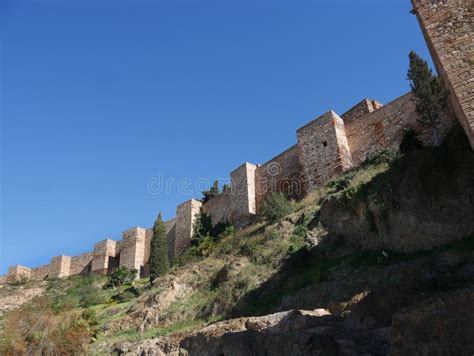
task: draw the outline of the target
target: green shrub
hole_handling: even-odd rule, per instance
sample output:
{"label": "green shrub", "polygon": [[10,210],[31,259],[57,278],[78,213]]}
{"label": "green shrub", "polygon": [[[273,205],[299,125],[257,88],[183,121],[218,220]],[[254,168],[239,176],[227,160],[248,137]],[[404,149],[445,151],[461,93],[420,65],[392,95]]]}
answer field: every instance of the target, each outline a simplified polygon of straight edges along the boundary
{"label": "green shrub", "polygon": [[107,283],[105,286],[106,288],[110,288],[119,286],[125,284],[132,284],[136,277],[138,272],[136,269],[131,269],[124,267],[120,267],[119,269],[114,272],[110,275],[109,275]]}
{"label": "green shrub", "polygon": [[129,287],[120,293],[116,294],[117,295],[112,296],[112,300],[117,303],[122,303],[130,301],[134,299],[140,295],[138,289],[133,287]]}
{"label": "green shrub", "polygon": [[307,226],[304,224],[297,224],[299,225],[295,225],[294,229],[293,234],[299,237],[303,237],[303,239],[308,231],[308,230]]}
{"label": "green shrub", "polygon": [[269,228],[265,229],[265,238],[268,240],[274,240],[280,237],[280,234],[277,229],[276,229],[272,227],[267,227]]}
{"label": "green shrub", "polygon": [[199,256],[208,256],[213,251],[216,246],[218,241],[224,238],[235,234],[235,227],[227,222],[220,222],[213,226],[211,216],[201,212],[196,218],[193,227],[193,237],[191,243],[190,253]]}
{"label": "green shrub", "polygon": [[283,193],[271,193],[265,200],[262,207],[262,213],[265,218],[266,219],[271,222],[274,222],[289,214],[294,210],[291,204],[288,200]]}
{"label": "green shrub", "polygon": [[252,239],[248,238],[250,239],[245,239],[240,246],[240,254],[244,256],[252,257],[254,254],[258,244],[256,240],[254,239]]}
{"label": "green shrub", "polygon": [[94,326],[98,325],[99,324],[96,311],[94,309],[88,308],[81,313],[81,318],[86,321],[87,321],[89,325]]}

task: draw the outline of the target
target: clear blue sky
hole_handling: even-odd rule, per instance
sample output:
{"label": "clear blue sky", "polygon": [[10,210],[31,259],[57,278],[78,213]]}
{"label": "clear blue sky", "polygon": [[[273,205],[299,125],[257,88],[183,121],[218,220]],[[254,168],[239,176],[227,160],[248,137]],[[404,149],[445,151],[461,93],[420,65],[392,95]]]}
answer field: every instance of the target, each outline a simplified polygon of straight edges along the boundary
{"label": "clear blue sky", "polygon": [[94,243],[107,237],[119,239],[122,231],[134,226],[151,226],[157,213],[162,211],[166,219],[173,218],[176,204],[200,195],[196,188],[192,195],[178,193],[176,187],[166,194],[150,194],[147,183],[162,172],[165,178],[188,178],[194,182],[200,178],[228,177],[229,172],[245,161],[260,164],[296,142],[295,130],[313,118],[331,109],[341,113],[366,96],[385,103],[408,91],[406,72],[408,51],[414,49],[427,59],[428,53],[415,17],[409,13],[410,0],[388,1],[169,1],[130,1],[117,3],[109,1],[14,1],[0,4],[1,62],[1,160],[1,252],[0,274],[6,273],[8,265],[23,264],[31,267],[48,263],[51,257],[61,254],[73,255],[92,250]]}

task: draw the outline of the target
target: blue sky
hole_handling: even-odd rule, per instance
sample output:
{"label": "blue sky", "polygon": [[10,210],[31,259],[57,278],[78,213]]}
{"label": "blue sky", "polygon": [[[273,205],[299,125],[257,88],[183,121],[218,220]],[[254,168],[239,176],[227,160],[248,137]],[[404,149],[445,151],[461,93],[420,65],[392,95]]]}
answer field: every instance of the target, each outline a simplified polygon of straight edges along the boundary
{"label": "blue sky", "polygon": [[408,91],[406,73],[408,52],[412,48],[428,59],[428,51],[408,0],[388,1],[235,1],[127,1],[123,2],[3,1],[0,6],[1,60],[1,232],[0,274],[6,273],[8,265],[23,264],[31,267],[48,263],[51,257],[61,254],[73,255],[92,250],[94,242],[107,238],[119,239],[122,231],[134,226],[150,227],[159,211],[168,219],[173,217],[176,205],[200,194],[194,184],[192,194],[181,194],[174,184],[170,192],[151,194],[148,183],[162,172],[164,179],[188,179],[194,183],[201,179],[227,178],[231,171],[245,161],[261,164],[296,142],[296,128],[332,108],[340,114],[366,96],[385,103]]}

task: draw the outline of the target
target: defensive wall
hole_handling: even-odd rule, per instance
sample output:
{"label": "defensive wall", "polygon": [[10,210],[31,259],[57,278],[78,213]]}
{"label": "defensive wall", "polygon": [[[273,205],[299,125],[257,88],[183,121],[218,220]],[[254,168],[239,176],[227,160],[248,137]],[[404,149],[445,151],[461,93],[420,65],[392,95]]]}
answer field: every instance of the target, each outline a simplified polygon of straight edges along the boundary
{"label": "defensive wall", "polygon": [[432,57],[439,76],[450,93],[449,97],[452,108],[468,137],[472,147],[474,150],[474,0],[412,0],[413,11],[416,15]]}
{"label": "defensive wall", "polygon": [[[398,146],[406,129],[414,129],[425,143],[433,143],[432,129],[422,125],[418,122],[412,93],[407,93],[385,105],[373,99],[364,99],[341,115],[331,110],[311,121],[296,131],[296,144],[261,165],[246,162],[231,172],[231,189],[211,198],[204,204],[197,200],[191,199],[177,206],[175,218],[165,222],[168,244],[168,251],[171,258],[182,253],[191,244],[193,225],[197,214],[201,211],[211,216],[212,224],[227,221],[237,226],[243,226],[261,211],[264,200],[272,192],[282,192],[291,198],[298,199],[336,175],[359,165],[368,157],[381,149]],[[442,137],[452,124],[454,116],[460,121],[474,149],[474,86],[473,0],[412,0],[413,6],[431,53],[439,75],[449,92],[450,106],[443,115],[437,127],[439,133]],[[96,243],[92,252],[73,257],[64,255],[53,257],[49,265],[33,268],[18,265],[10,267],[6,276],[0,276],[0,283],[26,279],[42,280],[48,278],[59,278],[72,275],[93,273],[102,274],[109,273],[121,266],[137,269],[141,275],[147,275],[152,230],[141,227],[135,227],[123,232],[121,241],[107,239]]]}
{"label": "defensive wall", "polygon": [[[246,162],[231,172],[231,189],[209,199],[204,205],[198,200],[191,199],[177,206],[175,218],[165,222],[170,259],[180,254],[190,246],[195,216],[201,211],[211,216],[213,225],[227,221],[237,226],[243,226],[261,211],[263,202],[270,192],[282,192],[294,199],[298,199],[336,175],[360,164],[369,156],[384,148],[398,146],[402,139],[404,130],[411,128],[418,132],[421,139],[427,143],[432,143],[431,130],[422,125],[418,122],[412,94],[408,93],[385,105],[371,99],[365,99],[340,116],[333,111],[329,111],[296,130],[296,144],[261,165]],[[38,280],[49,278],[57,278],[80,274],[106,274],[122,266],[135,269],[143,276],[148,274],[148,264],[152,234],[152,229],[134,227],[122,232],[122,239],[118,241],[107,239],[96,243],[92,252],[76,256],[59,256],[53,257],[50,264],[33,269],[23,266],[14,266],[9,269],[6,279],[12,281],[24,278]],[[452,123],[451,115],[444,115],[438,126],[439,134],[444,135]]]}

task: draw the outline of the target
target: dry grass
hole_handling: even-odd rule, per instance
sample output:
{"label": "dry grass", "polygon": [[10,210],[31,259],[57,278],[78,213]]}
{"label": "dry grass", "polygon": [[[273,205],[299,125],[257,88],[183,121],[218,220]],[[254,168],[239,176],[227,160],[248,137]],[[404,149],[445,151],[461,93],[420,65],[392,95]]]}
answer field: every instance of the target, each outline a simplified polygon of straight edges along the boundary
{"label": "dry grass", "polygon": [[3,327],[0,333],[0,353],[6,355],[29,354],[78,354],[86,351],[93,333],[91,329],[90,321],[83,318],[81,313],[77,311],[73,312],[54,313],[47,299],[42,296],[29,303],[7,313],[3,320]]}

